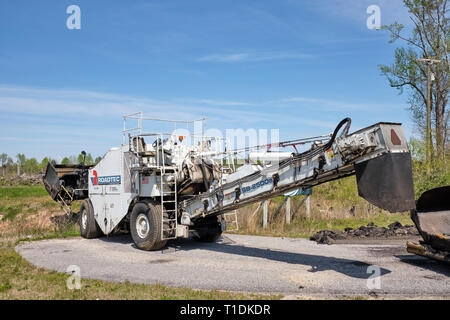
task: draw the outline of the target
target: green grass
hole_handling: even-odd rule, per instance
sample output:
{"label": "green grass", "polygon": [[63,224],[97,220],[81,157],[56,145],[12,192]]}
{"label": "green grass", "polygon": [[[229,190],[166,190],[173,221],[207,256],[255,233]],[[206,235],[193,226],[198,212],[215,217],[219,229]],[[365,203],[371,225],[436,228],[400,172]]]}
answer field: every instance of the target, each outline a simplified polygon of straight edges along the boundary
{"label": "green grass", "polygon": [[47,192],[43,186],[19,186],[15,187],[0,187],[0,199],[15,199],[19,198],[40,197],[49,197],[49,196]]}
{"label": "green grass", "polygon": [[43,240],[56,239],[61,239],[77,237],[81,236],[78,224],[74,223],[69,223],[71,224],[64,225],[57,228],[50,232],[37,229],[31,229],[26,236],[19,239],[18,242],[23,242]]}
{"label": "green grass", "polygon": [[22,212],[23,208],[22,204],[18,206],[7,206],[9,207],[0,206],[0,214],[3,214],[2,221],[10,220],[13,220],[18,214]]}
{"label": "green grass", "polygon": [[318,186],[313,189],[313,195],[324,200],[340,202],[341,204],[348,203],[354,205],[365,203],[366,201],[358,195],[357,185],[355,176],[348,177],[326,183],[322,184]]}
{"label": "green grass", "polygon": [[413,175],[414,179],[415,189],[416,198],[420,197],[421,194],[427,190],[441,186],[450,185],[450,155],[445,160],[437,159],[433,159],[429,173],[425,163],[420,161],[413,161],[412,166]]}

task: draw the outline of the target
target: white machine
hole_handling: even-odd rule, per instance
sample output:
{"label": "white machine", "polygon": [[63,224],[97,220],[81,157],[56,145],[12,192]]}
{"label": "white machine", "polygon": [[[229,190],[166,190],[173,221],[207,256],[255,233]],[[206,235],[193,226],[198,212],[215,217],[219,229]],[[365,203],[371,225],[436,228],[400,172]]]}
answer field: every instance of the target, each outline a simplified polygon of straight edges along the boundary
{"label": "white machine", "polygon": [[[168,240],[191,235],[201,241],[215,241],[227,227],[222,216],[226,213],[251,203],[271,198],[302,187],[307,188],[342,177],[356,174],[360,196],[377,206],[392,212],[409,210],[415,208],[410,152],[400,123],[379,123],[349,134],[350,118],[343,119],[330,135],[277,143],[276,147],[283,149],[294,147],[294,150],[271,152],[269,146],[256,146],[239,150],[226,150],[226,141],[219,138],[189,135],[178,136],[175,130],[171,133],[143,132],[143,122],[164,122],[174,124],[174,130],[179,124],[193,125],[204,120],[180,121],[146,118],[140,113],[124,116],[124,142],[120,147],[110,149],[96,166],[87,166],[83,164],[67,166],[50,163],[47,167],[44,183],[50,195],[71,213],[70,205],[73,200],[83,200],[79,216],[80,229],[83,237],[92,238],[122,230],[129,231],[137,247],[146,250],[157,250],[163,248]],[[245,163],[236,169],[236,154],[245,154]],[[310,143],[312,148],[304,152],[298,152],[296,146]],[[138,121],[138,127],[126,128],[129,120]]]}

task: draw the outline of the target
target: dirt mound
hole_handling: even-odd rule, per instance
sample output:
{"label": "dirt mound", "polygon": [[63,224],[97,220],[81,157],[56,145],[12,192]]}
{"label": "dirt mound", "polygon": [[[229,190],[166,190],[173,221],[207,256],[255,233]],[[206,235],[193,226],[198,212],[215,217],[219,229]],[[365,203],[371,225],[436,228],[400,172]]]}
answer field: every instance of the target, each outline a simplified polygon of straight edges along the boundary
{"label": "dirt mound", "polygon": [[343,231],[335,230],[322,230],[310,237],[310,240],[316,241],[317,243],[324,244],[333,244],[337,240],[344,240],[366,238],[389,239],[407,236],[415,236],[419,234],[414,225],[407,225],[403,226],[400,222],[394,222],[387,227],[379,227],[370,222],[367,226],[362,226],[355,229],[351,228],[347,228]]}
{"label": "dirt mound", "polygon": [[53,216],[50,218],[51,222],[55,224],[55,226],[59,227],[68,225],[69,224],[76,223],[78,220],[78,214],[71,213],[70,215],[65,214]]}
{"label": "dirt mound", "polygon": [[39,174],[26,175],[28,174],[23,174],[19,176],[4,177],[0,176],[0,185],[8,186],[29,185],[39,185],[43,183],[42,181],[44,173],[37,173]]}

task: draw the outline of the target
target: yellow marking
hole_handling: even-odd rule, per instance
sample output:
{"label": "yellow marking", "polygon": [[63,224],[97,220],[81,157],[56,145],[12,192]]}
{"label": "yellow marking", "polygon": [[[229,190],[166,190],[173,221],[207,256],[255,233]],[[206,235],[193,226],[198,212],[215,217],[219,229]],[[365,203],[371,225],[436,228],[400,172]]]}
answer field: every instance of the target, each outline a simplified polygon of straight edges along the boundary
{"label": "yellow marking", "polygon": [[334,158],[334,156],[333,149],[331,149],[327,151],[328,155],[328,157],[331,158],[329,159]]}
{"label": "yellow marking", "polygon": [[61,185],[62,188],[67,194],[70,198],[72,201],[73,199],[73,198],[70,194],[64,187],[64,186]]}

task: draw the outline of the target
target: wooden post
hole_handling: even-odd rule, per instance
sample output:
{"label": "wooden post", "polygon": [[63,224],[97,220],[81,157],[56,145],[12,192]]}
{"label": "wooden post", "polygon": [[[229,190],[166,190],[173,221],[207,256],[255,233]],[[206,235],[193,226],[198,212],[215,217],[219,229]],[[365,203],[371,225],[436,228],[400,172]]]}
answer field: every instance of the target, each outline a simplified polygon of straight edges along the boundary
{"label": "wooden post", "polygon": [[267,227],[268,217],[268,204],[267,200],[264,200],[263,203],[263,228],[266,228]]}
{"label": "wooden post", "polygon": [[290,224],[291,206],[291,199],[288,195],[286,202],[286,224]]}
{"label": "wooden post", "polygon": [[310,217],[310,197],[308,194],[306,197],[306,216],[308,220]]}

